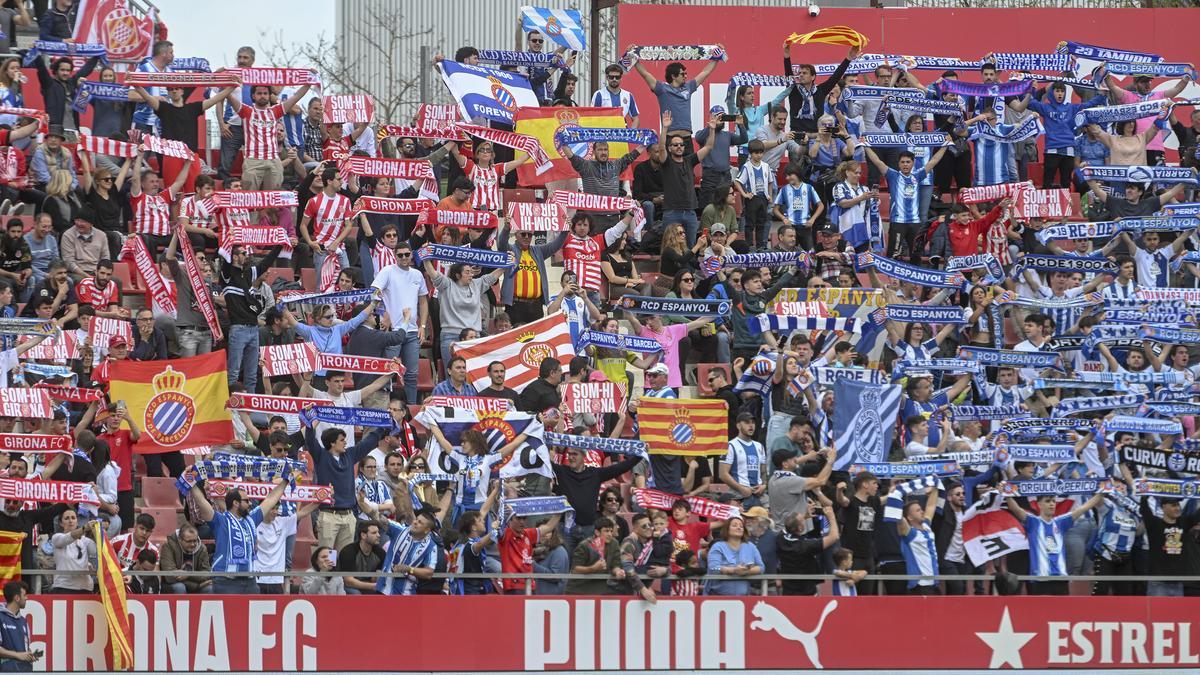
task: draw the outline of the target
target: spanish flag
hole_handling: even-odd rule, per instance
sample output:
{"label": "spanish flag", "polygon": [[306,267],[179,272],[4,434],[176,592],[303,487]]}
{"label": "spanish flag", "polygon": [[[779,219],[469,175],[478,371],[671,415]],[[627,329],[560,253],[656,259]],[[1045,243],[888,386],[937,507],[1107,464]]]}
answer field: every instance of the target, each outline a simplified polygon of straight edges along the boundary
{"label": "spanish flag", "polygon": [[[514,115],[515,132],[535,137],[551,159],[553,169],[538,175],[533,163],[526,163],[517,168],[518,182],[522,185],[543,185],[552,181],[579,178],[579,174],[572,168],[569,161],[561,154],[555,141],[555,135],[560,129],[570,127],[597,128],[627,128],[623,110],[617,107],[520,107]],[[618,159],[630,151],[627,143],[609,143],[609,158]],[[572,146],[572,152],[582,158],[590,158],[591,146],[585,143]],[[519,151],[517,157],[524,156]]]}
{"label": "spanish flag", "polygon": [[202,446],[227,444],[234,435],[230,414],[224,405],[229,397],[226,369],[226,352],[222,350],[199,356],[174,360],[144,361],[120,360],[111,363],[110,401],[123,401],[142,433],[134,448],[137,453],[154,454]]}
{"label": "spanish flag", "polygon": [[10,581],[21,581],[21,552],[25,533],[6,531],[0,531],[0,587]]}
{"label": "spanish flag", "polygon": [[131,670],[133,666],[133,630],[127,606],[126,589],[120,564],[111,542],[104,538],[99,521],[93,521],[93,531],[97,547],[97,579],[99,584],[101,598],[108,626],[109,642],[105,652],[109,655],[111,671]]}
{"label": "spanish flag", "polygon": [[717,399],[671,399],[642,397],[639,403],[637,412],[641,438],[649,445],[649,454],[684,455],[719,455],[728,452],[728,407],[725,401]]}

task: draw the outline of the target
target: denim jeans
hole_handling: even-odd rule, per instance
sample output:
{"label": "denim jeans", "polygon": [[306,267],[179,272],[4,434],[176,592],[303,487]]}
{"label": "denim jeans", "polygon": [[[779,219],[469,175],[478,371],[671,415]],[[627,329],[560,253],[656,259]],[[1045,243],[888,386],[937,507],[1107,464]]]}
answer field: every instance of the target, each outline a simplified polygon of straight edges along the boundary
{"label": "denim jeans", "polygon": [[[317,274],[318,282],[320,281],[321,271],[326,260],[330,253],[322,253],[314,249],[313,254],[313,268]],[[347,269],[350,265],[348,255],[344,244],[336,253],[341,263],[341,269]]]}
{"label": "denim jeans", "polygon": [[240,372],[247,392],[254,393],[257,383],[258,360],[259,350],[259,332],[257,326],[243,325],[231,325],[229,330],[227,363],[228,381],[230,385],[237,382]]}
{"label": "denim jeans", "polygon": [[187,357],[206,354],[212,352],[213,338],[211,331],[191,328],[177,329],[177,338],[180,356]]}
{"label": "denim jeans", "polygon": [[657,208],[655,204],[652,200],[646,200],[641,203],[647,224],[653,224],[656,220]]}
{"label": "denim jeans", "polygon": [[259,593],[258,585],[253,577],[236,577],[214,576],[212,586],[214,594],[254,595]]}
{"label": "denim jeans", "polygon": [[697,216],[693,210],[668,210],[663,213],[662,221],[665,226],[675,223],[683,223],[689,247],[694,246],[698,235],[699,223]]}
{"label": "denim jeans", "polygon": [[1169,597],[1183,597],[1183,586],[1182,582],[1161,581],[1149,581],[1147,584],[1146,596]]}
{"label": "denim jeans", "polygon": [[921,185],[919,188],[919,215],[922,226],[927,226],[929,222],[929,211],[932,200],[934,187],[933,185]]}
{"label": "denim jeans", "polygon": [[439,338],[440,349],[439,353],[441,357],[443,369],[445,369],[451,357],[451,344],[459,340],[459,336],[461,333],[461,329],[455,328],[442,328]]}
{"label": "denim jeans", "polygon": [[411,331],[406,334],[406,340],[400,345],[393,345],[386,348],[383,356],[390,359],[399,356],[405,368],[404,382],[406,401],[410,403],[417,403],[417,391],[420,342],[417,331]]}

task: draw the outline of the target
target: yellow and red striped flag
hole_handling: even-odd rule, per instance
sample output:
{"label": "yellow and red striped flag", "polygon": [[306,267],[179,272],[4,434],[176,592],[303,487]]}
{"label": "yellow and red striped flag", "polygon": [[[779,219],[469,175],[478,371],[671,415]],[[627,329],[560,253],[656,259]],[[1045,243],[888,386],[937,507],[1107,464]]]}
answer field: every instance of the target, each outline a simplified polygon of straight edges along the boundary
{"label": "yellow and red striped flag", "polygon": [[97,579],[99,584],[101,598],[108,625],[109,641],[106,652],[109,656],[111,669],[115,671],[131,670],[133,666],[133,629],[127,606],[126,589],[120,564],[110,541],[104,538],[99,521],[93,521],[93,531],[97,545]]}
{"label": "yellow and red striped flag", "polygon": [[717,455],[727,453],[728,444],[728,409],[725,401],[717,399],[671,399],[642,397],[637,410],[641,439],[648,444],[650,454],[685,455]]}
{"label": "yellow and red striped flag", "polygon": [[865,36],[851,28],[840,25],[820,29],[802,35],[793,33],[785,40],[789,44],[821,43],[863,48],[869,43],[869,39]]}
{"label": "yellow and red striped flag", "polygon": [[6,531],[0,531],[0,588],[9,581],[21,581],[21,552],[26,533]]}

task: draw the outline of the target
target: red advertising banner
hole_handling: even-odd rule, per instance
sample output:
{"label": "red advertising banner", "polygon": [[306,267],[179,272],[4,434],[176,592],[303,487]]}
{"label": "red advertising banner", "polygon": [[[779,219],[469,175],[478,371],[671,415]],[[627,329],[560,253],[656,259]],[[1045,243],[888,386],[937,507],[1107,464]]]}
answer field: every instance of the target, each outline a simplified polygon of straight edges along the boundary
{"label": "red advertising banner", "polygon": [[1069,218],[1072,214],[1072,202],[1069,190],[1065,189],[1037,189],[1021,190],[1017,192],[1014,202],[1015,211],[1019,218],[1039,218],[1056,220]]}
{"label": "red advertising banner", "polygon": [[[954,671],[991,668],[1057,668],[1090,671],[1139,667],[1195,667],[1200,661],[1200,635],[1192,635],[1200,600],[1192,598],[1101,597],[735,597],[661,598],[654,604],[623,597],[418,596],[399,598],[360,596],[131,596],[129,600],[135,671],[391,671],[442,672],[654,670],[901,669]],[[104,670],[108,626],[99,600],[56,596],[32,596],[23,612],[30,624],[30,649],[46,652],[39,666],[51,671]],[[422,648],[405,650],[401,660],[390,650],[346,648],[350,645],[385,644],[396,639],[392,624],[362,618],[394,614],[400,602],[406,615],[422,617],[410,638]],[[462,635],[488,636],[488,649],[461,649]]]}
{"label": "red advertising banner", "polygon": [[568,229],[565,208],[558,203],[543,203],[509,202],[506,207],[506,215],[509,220],[509,227],[515,231],[562,231]]}
{"label": "red advertising banner", "polygon": [[323,97],[324,111],[324,123],[367,123],[371,121],[374,110],[373,98],[369,95],[361,94],[353,95],[331,95]]}

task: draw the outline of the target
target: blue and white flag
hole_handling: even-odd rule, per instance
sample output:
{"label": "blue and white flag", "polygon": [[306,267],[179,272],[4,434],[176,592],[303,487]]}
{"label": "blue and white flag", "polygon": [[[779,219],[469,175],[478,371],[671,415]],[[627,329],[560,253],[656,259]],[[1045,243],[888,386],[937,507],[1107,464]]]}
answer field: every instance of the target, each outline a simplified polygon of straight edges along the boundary
{"label": "blue and white flag", "polygon": [[785,316],[770,314],[760,314],[747,317],[747,326],[750,334],[755,335],[773,331],[787,332],[820,330],[825,331],[831,331],[860,332],[858,320],[851,318],[828,318]]}
{"label": "blue and white flag", "polygon": [[504,502],[504,512],[501,516],[506,520],[512,516],[527,517],[558,514],[569,512],[573,510],[565,496],[539,496],[541,497],[507,498]]}
{"label": "blue and white flag", "polygon": [[[446,453],[437,441],[430,443],[429,463],[433,471],[459,475],[466,456],[461,451],[461,437],[464,431],[472,428],[481,432],[487,444],[488,459],[520,434],[526,434],[526,439],[500,468],[500,477],[505,478],[531,474],[553,477],[550,456],[543,440],[544,428],[534,415],[513,411],[497,413],[449,408],[439,406],[423,409],[415,419],[426,427],[436,425],[454,449]],[[467,476],[473,483],[486,486],[486,476]],[[490,473],[491,464],[500,463],[497,455],[494,461],[485,462],[484,474]],[[484,491],[475,491],[479,502],[484,498]]]}
{"label": "blue and white flag", "polygon": [[569,9],[556,9],[528,6],[522,6],[520,10],[522,21],[522,32],[527,33],[538,31],[557,44],[568,49],[583,51],[587,45],[586,35],[583,26],[581,11]]}
{"label": "blue and white flag", "polygon": [[528,78],[518,73],[442,60],[438,65],[443,81],[458,104],[465,119],[472,120],[480,118],[512,125],[514,114],[519,107],[538,107],[538,100],[530,85]]}
{"label": "blue and white flag", "polygon": [[903,516],[904,505],[911,495],[921,496],[930,488],[936,488],[938,492],[937,512],[941,512],[945,502],[943,482],[936,476],[925,476],[894,485],[886,499],[882,521],[887,522],[898,522]]}
{"label": "blue and white flag", "polygon": [[1176,421],[1133,416],[1129,415],[1118,415],[1105,422],[1105,430],[1109,432],[1125,432],[1142,434],[1143,433],[1163,435],[1182,435],[1183,431],[1182,423]]}
{"label": "blue and white flag", "polygon": [[898,385],[874,385],[846,379],[841,379],[834,384],[836,404],[833,415],[833,430],[837,452],[834,469],[843,470],[855,463],[877,463],[885,461],[892,443],[893,434],[899,412],[902,388]]}

